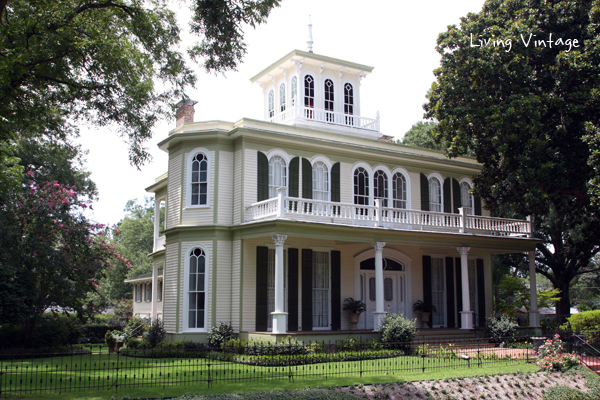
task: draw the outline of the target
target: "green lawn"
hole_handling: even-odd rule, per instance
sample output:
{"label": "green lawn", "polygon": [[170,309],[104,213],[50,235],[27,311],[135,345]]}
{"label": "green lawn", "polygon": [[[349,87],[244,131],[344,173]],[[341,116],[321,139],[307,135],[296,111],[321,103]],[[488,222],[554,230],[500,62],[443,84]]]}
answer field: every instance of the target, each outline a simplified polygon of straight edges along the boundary
{"label": "green lawn", "polygon": [[[536,366],[514,358],[498,360],[493,358],[467,361],[461,358],[429,358],[406,356],[356,361],[343,361],[290,366],[258,366],[201,358],[139,358],[95,353],[95,354],[0,362],[2,374],[0,378],[2,397],[51,399],[55,398],[76,399],[109,398],[114,395],[119,398],[126,394],[132,397],[171,397],[189,393],[226,393],[238,391],[252,391],[389,382],[408,380],[436,379],[450,377],[537,370]],[[25,391],[33,388],[33,393]]]}

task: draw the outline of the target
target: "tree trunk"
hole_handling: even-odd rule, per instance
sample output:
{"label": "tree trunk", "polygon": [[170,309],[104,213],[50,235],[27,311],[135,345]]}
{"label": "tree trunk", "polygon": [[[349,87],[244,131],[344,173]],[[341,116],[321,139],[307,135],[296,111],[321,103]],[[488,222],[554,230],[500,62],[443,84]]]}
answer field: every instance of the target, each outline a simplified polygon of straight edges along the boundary
{"label": "tree trunk", "polygon": [[560,300],[555,304],[556,312],[556,320],[559,325],[565,323],[567,319],[570,315],[570,284],[572,279],[561,279],[559,282],[559,287],[558,287],[561,291],[560,295]]}

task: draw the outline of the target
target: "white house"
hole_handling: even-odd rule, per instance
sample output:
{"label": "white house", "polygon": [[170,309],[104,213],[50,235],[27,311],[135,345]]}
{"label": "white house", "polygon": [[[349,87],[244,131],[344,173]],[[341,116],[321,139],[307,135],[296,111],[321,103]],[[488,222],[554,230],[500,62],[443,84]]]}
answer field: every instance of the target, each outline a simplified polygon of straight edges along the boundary
{"label": "white house", "polygon": [[471,194],[471,177],[479,171],[479,165],[471,158],[448,159],[440,152],[395,144],[379,130],[379,116],[361,115],[361,85],[373,67],[294,49],[250,79],[263,89],[264,121],[243,118],[235,122],[215,121],[193,122],[194,101],[182,101],[177,112],[177,126],[158,145],[169,155],[168,172],[146,189],[155,195],[157,216],[162,202],[166,203],[165,226],[156,223],[153,257],[154,274],[128,280],[133,284],[152,283],[150,290],[157,292],[162,281],[161,301],[135,302],[135,313],[161,314],[170,339],[204,341],[210,328],[222,321],[230,322],[241,336],[294,334],[307,336],[348,330],[351,323],[341,307],[345,297],[361,299],[368,305],[357,326],[364,332],[377,331],[385,313],[400,313],[413,318],[412,304],[419,299],[436,307],[431,326],[469,329],[493,312],[491,258],[493,253],[533,251],[538,240],[531,237],[530,221],[489,217],[480,200]]}

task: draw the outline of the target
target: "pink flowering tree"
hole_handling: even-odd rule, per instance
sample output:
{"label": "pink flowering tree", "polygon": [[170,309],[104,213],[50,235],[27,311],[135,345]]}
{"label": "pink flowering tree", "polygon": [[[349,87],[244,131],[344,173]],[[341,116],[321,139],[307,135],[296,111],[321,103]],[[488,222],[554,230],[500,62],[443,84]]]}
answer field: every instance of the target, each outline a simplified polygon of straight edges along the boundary
{"label": "pink flowering tree", "polygon": [[73,186],[69,187],[56,182],[37,183],[33,178],[33,172],[28,172],[23,189],[15,192],[11,199],[0,204],[0,323],[13,322],[23,322],[28,329],[33,330],[41,315],[48,310],[74,312],[80,315],[94,312],[93,304],[88,303],[88,294],[98,292],[98,284],[107,269],[111,268],[111,260],[119,260],[113,245],[106,240],[103,234],[104,226],[93,223],[86,218],[83,211],[91,205],[91,201],[82,199]]}

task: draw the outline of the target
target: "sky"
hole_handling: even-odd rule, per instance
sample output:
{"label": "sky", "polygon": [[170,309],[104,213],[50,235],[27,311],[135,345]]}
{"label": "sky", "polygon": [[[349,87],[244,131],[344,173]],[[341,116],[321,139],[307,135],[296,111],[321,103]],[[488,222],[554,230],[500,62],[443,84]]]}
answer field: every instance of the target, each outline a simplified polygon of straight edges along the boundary
{"label": "sky", "polygon": [[[225,75],[207,75],[200,66],[193,64],[198,78],[196,87],[188,91],[189,97],[198,102],[195,107],[195,121],[221,120],[234,122],[244,118],[263,119],[264,114],[261,88],[249,82],[250,78],[293,49],[307,50],[309,15],[312,23],[314,53],[375,67],[373,72],[362,80],[360,89],[362,116],[374,119],[379,110],[381,119],[381,133],[400,139],[413,124],[423,119],[423,105],[426,101],[426,94],[434,80],[433,72],[439,65],[440,58],[435,49],[437,36],[451,25],[459,24],[461,17],[481,10],[484,0],[423,0],[419,1],[375,0],[369,2],[353,0],[283,0],[280,7],[273,10],[265,24],[244,30],[247,53],[237,71],[230,71]],[[123,209],[129,199],[142,199],[149,194],[144,191],[156,178],[167,171],[167,154],[157,148],[157,143],[164,139],[175,126],[175,118],[156,124],[152,139],[147,144],[153,159],[139,169],[129,164],[127,144],[109,129],[81,126],[79,142],[88,152],[86,166],[99,190],[99,198],[89,216],[98,223],[115,224],[125,216]],[[189,15],[184,2],[177,2],[179,15]]]}

